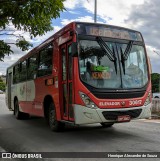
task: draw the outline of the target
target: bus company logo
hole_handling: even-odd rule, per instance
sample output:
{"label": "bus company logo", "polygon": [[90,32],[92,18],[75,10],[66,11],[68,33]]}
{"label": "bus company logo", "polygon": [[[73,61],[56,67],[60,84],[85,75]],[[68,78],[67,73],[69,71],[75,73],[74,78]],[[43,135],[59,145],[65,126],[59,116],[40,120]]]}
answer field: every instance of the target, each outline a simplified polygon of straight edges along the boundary
{"label": "bus company logo", "polygon": [[125,102],[123,102],[125,101],[121,102],[121,106],[125,106]]}
{"label": "bus company logo", "polygon": [[122,104],[119,102],[99,102],[99,106],[120,106]]}
{"label": "bus company logo", "polygon": [[24,85],[20,87],[20,94],[23,95],[25,91],[25,85]]}

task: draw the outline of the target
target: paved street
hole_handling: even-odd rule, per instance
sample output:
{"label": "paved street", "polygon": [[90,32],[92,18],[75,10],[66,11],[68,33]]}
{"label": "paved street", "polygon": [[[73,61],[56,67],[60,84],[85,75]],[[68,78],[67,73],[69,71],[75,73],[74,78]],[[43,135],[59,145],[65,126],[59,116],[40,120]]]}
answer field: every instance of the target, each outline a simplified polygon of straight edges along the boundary
{"label": "paved street", "polygon": [[[129,123],[116,124],[111,128],[102,128],[99,124],[76,127],[68,126],[64,132],[60,133],[51,132],[44,119],[42,118],[33,117],[28,120],[16,120],[13,114],[6,107],[4,99],[4,95],[0,94],[0,151],[19,152],[156,152],[160,151],[160,121],[156,120],[145,120],[133,121]],[[87,159],[90,160],[104,160],[102,159]],[[74,159],[77,160],[82,160],[80,159]],[[57,160],[56,158],[52,160]]]}

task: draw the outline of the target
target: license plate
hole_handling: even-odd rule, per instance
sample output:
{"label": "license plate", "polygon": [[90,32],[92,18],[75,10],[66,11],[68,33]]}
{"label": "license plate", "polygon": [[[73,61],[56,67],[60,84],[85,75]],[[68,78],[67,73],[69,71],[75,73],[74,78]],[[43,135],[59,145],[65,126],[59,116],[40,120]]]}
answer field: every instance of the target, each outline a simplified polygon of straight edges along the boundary
{"label": "license plate", "polygon": [[128,115],[121,115],[123,116],[118,116],[118,117],[117,121],[120,122],[129,122],[131,119],[132,118]]}

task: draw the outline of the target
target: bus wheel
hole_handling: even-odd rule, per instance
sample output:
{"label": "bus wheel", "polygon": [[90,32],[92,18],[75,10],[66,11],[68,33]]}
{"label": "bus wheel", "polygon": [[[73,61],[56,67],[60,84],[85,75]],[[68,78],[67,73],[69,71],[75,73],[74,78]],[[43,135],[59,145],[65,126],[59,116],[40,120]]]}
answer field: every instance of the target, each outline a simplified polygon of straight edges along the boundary
{"label": "bus wheel", "polygon": [[65,124],[56,120],[56,112],[54,106],[54,104],[52,103],[50,103],[48,113],[49,111],[48,116],[48,121],[51,131],[57,131],[55,132],[62,131],[64,129],[65,125]]}
{"label": "bus wheel", "polygon": [[14,108],[14,112],[16,119],[20,120],[21,119],[27,119],[31,116],[29,114],[25,113],[19,111],[19,107],[18,100],[16,100],[15,103]]}
{"label": "bus wheel", "polygon": [[22,119],[22,112],[19,111],[19,107],[18,100],[16,100],[14,106],[14,112],[16,119]]}
{"label": "bus wheel", "polygon": [[105,128],[109,127],[113,127],[111,126],[115,123],[99,123],[103,126],[101,127],[107,127]]}

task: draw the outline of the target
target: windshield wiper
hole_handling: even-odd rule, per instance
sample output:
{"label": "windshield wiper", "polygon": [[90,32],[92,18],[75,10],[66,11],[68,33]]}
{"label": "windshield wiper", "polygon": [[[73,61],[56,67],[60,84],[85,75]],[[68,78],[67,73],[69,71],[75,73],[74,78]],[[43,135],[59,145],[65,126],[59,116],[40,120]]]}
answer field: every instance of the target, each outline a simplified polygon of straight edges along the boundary
{"label": "windshield wiper", "polygon": [[121,57],[121,62],[123,70],[124,75],[125,73],[125,62],[128,58],[129,55],[132,48],[133,42],[135,41],[130,41],[127,46],[123,54],[122,47],[120,47]]}
{"label": "windshield wiper", "polygon": [[117,59],[115,55],[115,51],[113,45],[112,47],[112,51],[101,37],[96,37],[96,39],[103,52],[107,55],[110,61],[114,62],[114,65],[116,73],[117,75]]}

